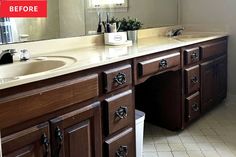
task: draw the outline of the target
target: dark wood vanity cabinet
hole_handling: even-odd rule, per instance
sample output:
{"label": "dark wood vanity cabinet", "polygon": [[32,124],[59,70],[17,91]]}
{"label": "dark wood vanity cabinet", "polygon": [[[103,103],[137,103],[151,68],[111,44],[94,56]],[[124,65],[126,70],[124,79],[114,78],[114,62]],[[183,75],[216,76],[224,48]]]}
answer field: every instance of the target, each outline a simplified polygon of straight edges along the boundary
{"label": "dark wood vanity cabinet", "polygon": [[227,37],[183,47],[156,53],[135,58],[62,76],[1,90],[0,95],[0,129],[2,136],[2,147],[3,157],[75,157],[79,156],[84,157],[135,157],[135,108],[142,110],[146,113],[146,120],[163,127],[173,130],[183,129],[207,111],[226,97],[227,91]]}
{"label": "dark wood vanity cabinet", "polygon": [[7,136],[2,138],[2,153],[3,157],[50,157],[50,140],[49,125],[48,123],[44,123],[21,131]]}
{"label": "dark wood vanity cabinet", "polygon": [[79,156],[88,157],[102,157],[102,153],[101,120],[101,108],[99,102],[95,102],[95,103],[74,111],[55,118],[50,121],[50,127],[48,122],[18,132],[7,136],[2,139],[3,157],[63,157],[75,157]]}
{"label": "dark wood vanity cabinet", "polygon": [[[200,91],[198,87],[198,89],[200,93],[198,97],[200,97],[199,100],[200,105],[199,106],[199,111],[196,112],[199,112],[204,113],[209,110],[216,105],[225,98],[226,98],[227,90],[227,39],[218,39],[218,40],[206,42],[206,43],[199,44],[200,54],[200,60],[188,69],[192,69],[195,67],[199,67],[199,71],[200,70],[198,79],[196,79],[199,85],[200,89]],[[186,94],[190,94],[188,88],[189,87],[188,83],[185,83],[186,90]],[[186,107],[186,113],[188,113],[189,112],[188,105]],[[187,122],[193,120],[190,118],[186,117],[187,121]],[[185,104],[189,102],[187,98]],[[184,81],[187,81],[186,77]],[[189,116],[189,113],[185,115]],[[200,116],[196,116],[196,118],[198,117]],[[191,97],[194,95],[190,96]]]}
{"label": "dark wood vanity cabinet", "polygon": [[[5,119],[5,121],[1,120],[0,124],[3,134],[2,133],[3,140],[2,141],[3,157],[16,157],[20,156],[25,157],[73,157],[77,156],[90,157],[102,157],[102,138],[101,115],[101,106],[99,101],[96,101],[99,91],[98,86],[98,74],[80,75],[82,74],[73,74],[60,78],[53,78],[48,80],[37,82],[21,87],[16,87],[0,94],[0,107],[1,113],[0,117]],[[40,123],[43,121],[47,121],[44,123],[30,128],[31,124]],[[35,87],[33,90],[31,86]],[[9,95],[4,97],[5,94]]]}

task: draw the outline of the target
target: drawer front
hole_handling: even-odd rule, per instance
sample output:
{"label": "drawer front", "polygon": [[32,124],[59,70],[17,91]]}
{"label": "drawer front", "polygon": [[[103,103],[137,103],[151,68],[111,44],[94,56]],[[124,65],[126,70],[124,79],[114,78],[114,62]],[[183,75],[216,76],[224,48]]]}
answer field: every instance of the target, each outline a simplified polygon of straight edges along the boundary
{"label": "drawer front", "polygon": [[177,66],[180,66],[180,54],[178,51],[177,53],[173,53],[169,55],[162,56],[155,58],[143,61],[138,63],[138,72],[140,77],[146,76],[152,74],[159,72],[164,71]]}
{"label": "drawer front", "polygon": [[187,98],[186,98],[185,102],[186,100],[185,104],[186,102],[186,120],[189,121],[190,121],[196,118],[200,115],[200,103],[199,99],[200,101],[199,94],[200,96],[199,92],[196,93]]}
{"label": "drawer front", "polygon": [[103,156],[110,157],[135,157],[135,149],[134,136],[134,132],[133,128],[130,128],[120,134],[110,139],[105,141],[105,146],[104,144],[105,150],[105,155]]}
{"label": "drawer front", "polygon": [[105,125],[106,131],[106,135],[111,134],[123,128],[128,126],[129,124],[133,124],[134,122],[134,107],[133,103],[132,90],[130,90],[114,96],[107,99],[105,99],[105,103],[104,105],[106,113],[105,116],[105,121],[106,127]]}
{"label": "drawer front", "polygon": [[41,88],[32,91],[28,91],[23,93],[19,95],[15,95],[9,98],[5,98],[1,99],[0,106],[0,129],[25,121],[38,117],[69,106],[72,104],[79,103],[98,96],[99,91],[98,86],[98,74],[93,74],[87,76],[57,83]]}
{"label": "drawer front", "polygon": [[192,67],[185,70],[185,88],[186,92],[184,93],[189,94],[190,94],[194,92],[199,90],[200,86],[200,80],[199,69],[199,65]]}
{"label": "drawer front", "polygon": [[108,70],[103,72],[103,76],[104,76],[103,80],[104,84],[104,89],[105,93],[107,93],[115,90],[126,86],[132,83],[131,65],[127,65],[117,68]]}
{"label": "drawer front", "polygon": [[200,59],[200,54],[199,47],[195,47],[197,48],[193,48],[184,50],[185,61],[185,65],[194,63],[199,61]]}
{"label": "drawer front", "polygon": [[202,59],[209,58],[207,57],[219,56],[221,54],[226,53],[227,49],[227,41],[225,40],[221,41],[220,41],[213,43],[211,43],[200,46],[200,48]]}

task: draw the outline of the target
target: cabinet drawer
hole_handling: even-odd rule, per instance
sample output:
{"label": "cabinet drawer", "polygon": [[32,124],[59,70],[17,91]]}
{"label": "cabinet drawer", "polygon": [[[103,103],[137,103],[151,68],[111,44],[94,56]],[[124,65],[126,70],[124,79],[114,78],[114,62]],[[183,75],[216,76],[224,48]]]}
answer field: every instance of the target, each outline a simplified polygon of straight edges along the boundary
{"label": "cabinet drawer", "polygon": [[131,66],[132,65],[127,65],[113,69],[108,70],[103,72],[104,80],[103,79],[104,85],[104,91],[107,93],[123,87],[128,85],[132,83]]}
{"label": "cabinet drawer", "polygon": [[207,57],[219,56],[221,54],[226,53],[227,49],[227,41],[225,40],[216,42],[213,43],[205,44],[201,46],[200,47],[201,55],[202,59],[209,58]]}
{"label": "cabinet drawer", "polygon": [[194,92],[199,90],[200,86],[199,67],[199,65],[186,69],[185,70],[185,86],[186,92],[184,93],[189,94],[190,94]]}
{"label": "cabinet drawer", "polygon": [[105,125],[106,131],[106,135],[111,134],[129,125],[130,124],[134,123],[134,107],[133,103],[132,90],[130,90],[114,96],[107,99],[105,99],[105,103],[104,105],[106,113],[105,116],[105,121],[106,127]]}
{"label": "cabinet drawer", "polygon": [[200,105],[199,92],[196,93],[187,98],[186,98],[185,102],[186,100],[185,104],[186,102],[186,120],[189,121],[190,121],[196,118],[200,115]]}
{"label": "cabinet drawer", "polygon": [[134,135],[134,130],[131,128],[128,129],[120,134],[110,139],[105,141],[104,147],[105,149],[104,156],[109,157],[135,157],[135,152]]}
{"label": "cabinet drawer", "polygon": [[184,50],[185,61],[185,65],[194,63],[199,61],[200,57],[199,47],[197,47],[193,48]]}
{"label": "cabinet drawer", "polygon": [[173,53],[168,55],[166,55],[151,59],[139,62],[138,65],[138,72],[140,77],[146,76],[151,74],[166,70],[180,65],[180,54],[178,51],[177,53]]}
{"label": "cabinet drawer", "polygon": [[0,129],[6,127],[38,117],[52,112],[69,106],[76,103],[82,102],[95,97],[98,96],[98,75],[96,74],[86,76],[56,83],[51,84],[47,86],[37,89],[31,90],[4,98],[0,99]]}

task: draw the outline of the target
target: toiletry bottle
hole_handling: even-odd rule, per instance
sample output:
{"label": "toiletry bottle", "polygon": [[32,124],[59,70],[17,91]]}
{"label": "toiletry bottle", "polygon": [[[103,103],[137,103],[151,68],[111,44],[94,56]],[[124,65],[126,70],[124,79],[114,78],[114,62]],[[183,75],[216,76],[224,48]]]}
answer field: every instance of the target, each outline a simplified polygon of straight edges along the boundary
{"label": "toiletry bottle", "polygon": [[109,20],[109,13],[107,13],[107,17],[106,26],[106,31],[107,33],[111,33],[111,26]]}
{"label": "toiletry bottle", "polygon": [[99,22],[98,23],[97,33],[102,33],[102,26],[101,15],[102,14],[98,13]]}

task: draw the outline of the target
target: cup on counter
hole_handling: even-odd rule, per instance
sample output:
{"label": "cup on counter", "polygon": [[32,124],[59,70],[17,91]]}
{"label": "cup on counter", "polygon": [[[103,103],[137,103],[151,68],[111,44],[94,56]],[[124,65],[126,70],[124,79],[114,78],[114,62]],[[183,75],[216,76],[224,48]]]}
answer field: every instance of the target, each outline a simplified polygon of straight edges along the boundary
{"label": "cup on counter", "polygon": [[112,33],[117,32],[117,28],[116,23],[113,23],[109,26],[111,26],[111,31]]}

